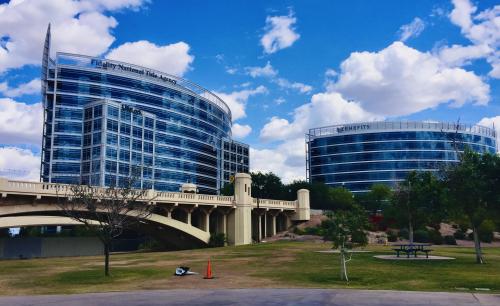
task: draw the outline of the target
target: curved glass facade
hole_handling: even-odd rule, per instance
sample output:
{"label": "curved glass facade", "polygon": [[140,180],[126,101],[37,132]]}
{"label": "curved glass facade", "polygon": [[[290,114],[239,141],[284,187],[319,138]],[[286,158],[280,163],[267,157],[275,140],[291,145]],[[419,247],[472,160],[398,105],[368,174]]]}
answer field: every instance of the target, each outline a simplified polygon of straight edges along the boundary
{"label": "curved glass facade", "polygon": [[229,177],[224,171],[224,164],[237,154],[239,162],[233,172],[248,172],[248,146],[237,142],[233,151],[224,151],[224,143],[231,141],[231,112],[225,103],[212,93],[186,80],[157,71],[125,63],[80,55],[58,53],[54,61],[48,57],[49,49],[46,42],[42,72],[45,115],[41,175],[42,181],[62,183],[81,183],[102,186],[119,185],[133,174],[139,176],[142,188],[170,191],[178,191],[181,184],[188,182],[198,185],[199,192],[215,194]]}
{"label": "curved glass facade", "polygon": [[483,153],[487,152],[496,153],[496,136],[494,130],[485,127],[439,123],[411,122],[372,122],[366,123],[333,126],[311,129],[307,137],[307,168],[308,179],[312,182],[322,182],[332,186],[344,186],[354,192],[367,192],[375,182],[394,186],[400,181],[404,180],[409,172],[414,170],[429,171],[437,171],[445,165],[457,161],[457,150],[462,150],[466,146],[477,152]]}

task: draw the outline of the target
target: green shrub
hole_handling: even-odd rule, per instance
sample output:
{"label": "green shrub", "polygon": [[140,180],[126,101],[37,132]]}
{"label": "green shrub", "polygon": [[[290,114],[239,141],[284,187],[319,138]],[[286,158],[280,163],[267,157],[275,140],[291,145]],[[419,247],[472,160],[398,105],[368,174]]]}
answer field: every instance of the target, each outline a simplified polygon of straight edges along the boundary
{"label": "green shrub", "polygon": [[391,230],[389,231],[387,231],[387,238],[389,242],[396,242],[398,240],[398,236],[396,232]]}
{"label": "green shrub", "polygon": [[488,243],[492,242],[494,237],[493,232],[495,229],[495,223],[491,220],[484,220],[479,227],[479,235],[480,241]]}
{"label": "green shrub", "polygon": [[414,231],[414,241],[416,242],[425,243],[430,242],[430,236],[428,231],[423,229],[419,229],[419,230]]}
{"label": "green shrub", "polygon": [[448,236],[444,236],[444,243],[447,245],[457,245],[455,237],[451,235],[446,235]]}
{"label": "green shrub", "polygon": [[460,240],[464,240],[466,239],[466,235],[463,231],[459,229],[459,230],[456,231],[453,235],[454,238]]}
{"label": "green shrub", "polygon": [[293,231],[294,234],[300,235],[304,235],[305,233],[303,230],[297,227],[295,227]]}
{"label": "green shrub", "polygon": [[221,247],[225,246],[226,240],[226,236],[222,233],[211,233],[208,245],[210,247]]}
{"label": "green shrub", "polygon": [[315,235],[322,236],[322,229],[318,227],[307,227],[304,229],[304,233],[308,235]]}
{"label": "green shrub", "polygon": [[353,233],[351,237],[351,242],[355,244],[365,245],[368,243],[368,239],[366,233],[363,231],[357,231]]}
{"label": "green shrub", "polygon": [[404,228],[400,230],[398,235],[400,235],[398,236],[404,239],[409,239],[409,233],[408,229]]}
{"label": "green shrub", "polygon": [[429,237],[429,242],[431,242],[434,244],[439,245],[443,244],[444,241],[443,238],[438,230],[433,229],[428,231]]}

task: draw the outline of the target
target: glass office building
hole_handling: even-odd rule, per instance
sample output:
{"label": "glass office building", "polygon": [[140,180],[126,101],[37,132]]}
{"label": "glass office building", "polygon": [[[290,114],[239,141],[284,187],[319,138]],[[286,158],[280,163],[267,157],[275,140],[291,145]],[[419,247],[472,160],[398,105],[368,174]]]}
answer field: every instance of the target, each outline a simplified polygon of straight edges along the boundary
{"label": "glass office building", "polygon": [[41,169],[41,179],[46,182],[67,183],[80,183],[98,186],[121,186],[132,176],[137,177],[137,187],[166,191],[178,191],[183,182],[197,184],[200,193],[216,194],[234,172],[249,172],[249,149],[247,145],[231,140],[231,111],[223,101],[211,92],[187,80],[148,68],[121,62],[75,54],[57,53],[54,60],[50,56],[50,28],[45,43],[42,65],[42,88],[44,108],[44,124]]}
{"label": "glass office building", "polygon": [[393,187],[399,182],[405,179],[410,171],[437,171],[447,164],[457,161],[457,151],[463,150],[465,145],[477,152],[496,153],[496,135],[494,130],[483,126],[448,123],[408,122],[368,122],[361,123],[330,126],[310,129],[306,136],[307,148],[307,177],[310,182],[322,182],[334,187],[344,186],[353,192],[364,192],[369,191],[372,185],[378,183],[387,184]]}

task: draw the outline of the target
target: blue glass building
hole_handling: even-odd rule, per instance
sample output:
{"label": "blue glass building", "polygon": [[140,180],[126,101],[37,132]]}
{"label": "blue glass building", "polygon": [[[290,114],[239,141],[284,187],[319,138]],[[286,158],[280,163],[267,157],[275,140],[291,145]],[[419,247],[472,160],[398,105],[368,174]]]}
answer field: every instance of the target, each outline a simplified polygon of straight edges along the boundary
{"label": "blue glass building", "polygon": [[42,89],[44,108],[44,124],[41,169],[41,179],[46,182],[67,183],[80,183],[98,186],[122,185],[130,176],[137,176],[138,187],[166,191],[178,191],[182,183],[195,183],[201,193],[216,194],[234,172],[249,172],[249,146],[231,139],[231,111],[223,101],[211,92],[187,80],[151,69],[121,62],[75,54],[57,53],[55,59],[50,58],[50,28],[48,29],[42,64]]}
{"label": "blue glass building", "polygon": [[496,153],[496,135],[494,129],[475,125],[446,123],[410,122],[367,122],[323,127],[310,129],[306,136],[307,148],[307,174],[309,182],[321,182],[334,187],[344,186],[353,192],[364,192],[369,191],[372,185],[378,183],[387,184],[393,187],[399,182],[405,179],[409,172],[414,170],[421,171],[437,171],[447,164],[458,161],[457,151],[461,151],[466,146],[477,152]]}

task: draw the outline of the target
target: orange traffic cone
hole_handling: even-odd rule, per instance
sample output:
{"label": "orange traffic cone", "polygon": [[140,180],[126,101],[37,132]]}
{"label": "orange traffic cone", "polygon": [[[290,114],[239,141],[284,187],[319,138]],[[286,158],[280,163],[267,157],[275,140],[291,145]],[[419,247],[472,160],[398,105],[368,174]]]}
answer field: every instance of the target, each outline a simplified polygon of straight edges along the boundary
{"label": "orange traffic cone", "polygon": [[208,259],[207,268],[206,274],[204,278],[205,279],[212,279],[214,278],[212,274],[212,271],[210,258]]}

